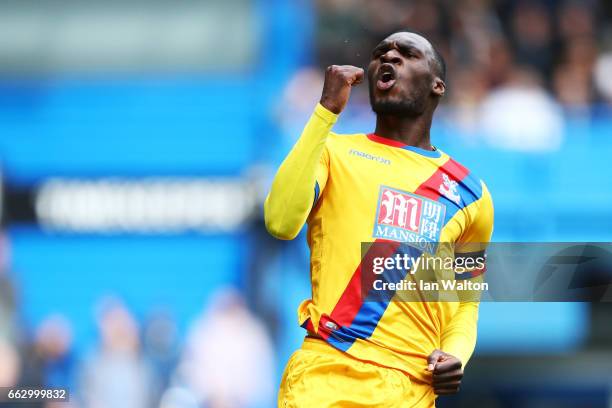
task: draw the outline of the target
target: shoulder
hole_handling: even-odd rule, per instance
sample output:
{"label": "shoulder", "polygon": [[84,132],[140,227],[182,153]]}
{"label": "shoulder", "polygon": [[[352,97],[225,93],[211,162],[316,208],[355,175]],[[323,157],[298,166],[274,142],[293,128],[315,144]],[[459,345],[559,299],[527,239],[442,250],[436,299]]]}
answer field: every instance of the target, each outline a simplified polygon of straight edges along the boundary
{"label": "shoulder", "polygon": [[364,133],[358,133],[344,134],[334,132],[330,132],[329,135],[329,139],[332,140],[350,143],[353,142],[358,141],[362,139],[367,139],[367,135]]}
{"label": "shoulder", "polygon": [[450,184],[452,188],[447,188],[444,184],[440,189],[445,189],[447,193],[454,189],[457,193],[456,197],[458,206],[464,215],[465,224],[459,242],[485,243],[490,241],[493,228],[494,218],[493,202],[488,189],[484,181],[477,175],[466,167],[449,156],[445,164],[440,167],[449,172],[447,178],[450,179]]}
{"label": "shoulder", "polygon": [[483,179],[481,178],[467,167],[449,155],[443,152],[443,155],[447,157],[447,160],[439,167],[449,180],[450,183],[453,180],[457,182],[457,186],[462,200],[467,204],[483,201],[491,201],[491,196]]}
{"label": "shoulder", "polygon": [[344,134],[330,132],[326,144],[327,148],[332,150],[339,149],[343,149],[349,147],[354,147],[366,143],[367,137],[364,133]]}

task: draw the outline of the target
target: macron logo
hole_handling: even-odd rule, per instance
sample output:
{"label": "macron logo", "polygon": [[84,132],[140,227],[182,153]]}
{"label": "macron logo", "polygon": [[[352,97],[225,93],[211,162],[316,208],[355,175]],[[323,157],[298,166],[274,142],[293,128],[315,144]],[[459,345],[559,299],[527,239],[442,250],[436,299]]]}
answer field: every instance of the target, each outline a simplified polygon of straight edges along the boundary
{"label": "macron logo", "polygon": [[383,157],[374,155],[360,151],[354,149],[350,149],[349,151],[349,155],[353,155],[361,157],[370,160],[375,161],[381,164],[389,165],[392,164],[390,160]]}

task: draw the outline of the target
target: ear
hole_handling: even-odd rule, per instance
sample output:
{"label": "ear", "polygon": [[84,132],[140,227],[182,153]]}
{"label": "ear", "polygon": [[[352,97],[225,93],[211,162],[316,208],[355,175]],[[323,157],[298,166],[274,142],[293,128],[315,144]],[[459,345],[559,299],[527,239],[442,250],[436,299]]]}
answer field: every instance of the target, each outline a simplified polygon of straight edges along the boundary
{"label": "ear", "polygon": [[443,80],[438,77],[434,77],[432,89],[432,91],[436,96],[440,97],[444,96],[446,88],[446,86]]}

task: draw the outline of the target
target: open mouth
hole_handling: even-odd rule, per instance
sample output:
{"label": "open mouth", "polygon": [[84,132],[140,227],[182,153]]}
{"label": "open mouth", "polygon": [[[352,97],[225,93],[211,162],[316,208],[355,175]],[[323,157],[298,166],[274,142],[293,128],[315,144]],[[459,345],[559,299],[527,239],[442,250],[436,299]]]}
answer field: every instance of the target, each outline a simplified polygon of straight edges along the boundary
{"label": "open mouth", "polygon": [[379,71],[378,80],[376,84],[378,89],[385,91],[391,88],[396,83],[395,70],[391,64],[385,64],[380,67]]}

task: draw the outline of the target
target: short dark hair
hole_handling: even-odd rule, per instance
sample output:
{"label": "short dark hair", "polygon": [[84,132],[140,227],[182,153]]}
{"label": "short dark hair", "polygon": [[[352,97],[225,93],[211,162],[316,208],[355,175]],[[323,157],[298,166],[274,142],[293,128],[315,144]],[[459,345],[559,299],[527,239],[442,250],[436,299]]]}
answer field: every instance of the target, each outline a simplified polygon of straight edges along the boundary
{"label": "short dark hair", "polygon": [[417,31],[406,29],[404,30],[400,30],[399,32],[409,33],[418,35],[424,38],[429,42],[431,46],[433,51],[434,59],[435,74],[439,77],[444,81],[446,81],[446,75],[447,69],[445,60],[443,56],[428,38],[424,34]]}
{"label": "short dark hair", "polygon": [[445,60],[441,53],[432,45],[434,55],[435,67],[437,72],[435,73],[444,81],[446,81],[446,73],[447,69]]}

